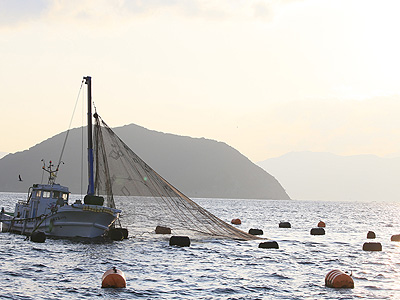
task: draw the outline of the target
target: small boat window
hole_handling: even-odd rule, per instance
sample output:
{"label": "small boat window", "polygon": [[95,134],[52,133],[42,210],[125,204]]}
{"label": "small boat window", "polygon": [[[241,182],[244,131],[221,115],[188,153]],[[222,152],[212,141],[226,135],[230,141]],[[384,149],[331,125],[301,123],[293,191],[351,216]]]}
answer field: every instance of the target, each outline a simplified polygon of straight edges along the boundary
{"label": "small boat window", "polygon": [[49,191],[43,191],[43,198],[50,198],[51,194],[51,192]]}
{"label": "small boat window", "polygon": [[41,194],[41,193],[40,189],[39,191],[36,191],[36,197],[39,198],[40,198]]}
{"label": "small boat window", "polygon": [[68,199],[68,193],[63,193],[62,196],[63,200],[67,201]]}
{"label": "small boat window", "polygon": [[56,199],[60,198],[60,192],[58,191],[53,191],[53,198]]}

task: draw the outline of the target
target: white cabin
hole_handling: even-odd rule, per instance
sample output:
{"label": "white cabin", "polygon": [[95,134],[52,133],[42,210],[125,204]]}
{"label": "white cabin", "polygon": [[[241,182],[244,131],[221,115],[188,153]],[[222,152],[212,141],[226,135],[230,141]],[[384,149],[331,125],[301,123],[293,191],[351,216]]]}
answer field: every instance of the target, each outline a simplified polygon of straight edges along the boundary
{"label": "white cabin", "polygon": [[51,211],[55,209],[57,205],[60,207],[68,204],[69,192],[68,188],[60,185],[61,184],[34,184],[30,189],[29,196],[27,201],[19,201],[16,205],[14,215],[14,217],[19,218],[33,218],[51,213]]}

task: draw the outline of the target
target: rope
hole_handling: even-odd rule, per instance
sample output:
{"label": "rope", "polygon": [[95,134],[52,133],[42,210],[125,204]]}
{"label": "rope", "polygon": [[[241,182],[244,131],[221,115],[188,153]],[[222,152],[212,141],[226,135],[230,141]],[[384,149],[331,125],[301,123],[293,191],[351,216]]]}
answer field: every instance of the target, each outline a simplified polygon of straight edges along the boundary
{"label": "rope", "polygon": [[[39,227],[43,222],[46,219],[50,216],[54,214],[54,212],[52,212],[48,214],[43,214],[39,216],[32,218],[20,218],[16,219],[15,217],[11,219],[1,219],[0,222],[6,222],[10,221],[10,225],[8,229],[8,232],[10,232],[12,228],[15,225],[12,225],[16,222],[31,221],[42,219],[41,220],[41,221],[32,231],[30,235],[32,235]],[[42,218],[43,216],[43,220]]]}
{"label": "rope", "polygon": [[69,125],[64,142],[60,156],[59,161],[57,165],[56,171],[58,171],[58,169],[62,161],[62,157],[65,149],[66,144],[69,134],[71,126],[74,116],[77,105],[79,98],[84,82],[84,80],[82,80],[81,84],[76,101],[71,118]]}
{"label": "rope", "polygon": [[44,215],[44,214],[41,216],[45,216],[32,231],[31,234],[32,237],[32,235],[40,226],[43,222],[45,220],[50,216],[54,214],[53,212],[50,214]]}

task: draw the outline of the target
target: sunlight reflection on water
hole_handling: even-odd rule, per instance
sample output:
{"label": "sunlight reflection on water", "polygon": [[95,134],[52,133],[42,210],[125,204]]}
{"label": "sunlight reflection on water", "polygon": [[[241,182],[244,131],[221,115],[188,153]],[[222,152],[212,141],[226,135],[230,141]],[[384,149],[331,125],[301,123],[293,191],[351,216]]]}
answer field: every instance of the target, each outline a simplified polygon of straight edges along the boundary
{"label": "sunlight reflection on water", "polygon": [[[400,266],[400,243],[390,241],[391,235],[400,233],[399,203],[388,203],[246,200],[194,199],[201,205],[227,222],[234,218],[239,218],[243,221],[238,227],[246,231],[252,227],[264,230],[264,236],[278,242],[279,249],[258,249],[259,241],[203,240],[193,238],[191,246],[187,248],[169,247],[168,237],[152,234],[155,228],[148,228],[148,233],[120,242],[110,242],[104,243],[49,239],[43,244],[37,244],[27,241],[21,236],[4,233],[0,234],[1,247],[0,252],[2,273],[0,299],[11,299],[357,299],[361,298],[378,299],[400,298],[399,278]],[[325,275],[332,269],[352,272],[355,283],[355,289],[331,289],[324,286]],[[127,289],[112,290],[100,288],[102,273],[114,265],[125,272],[127,279]],[[382,243],[383,252],[369,252],[361,250],[363,243],[367,241],[366,235],[369,230],[375,231],[377,237],[374,241]],[[124,209],[124,225],[134,229],[135,217],[128,212],[135,212],[134,203],[119,203],[117,198],[117,206]],[[0,193],[0,205],[12,210],[16,199],[25,200],[26,194]],[[321,219],[327,224],[325,236],[311,236],[310,231]],[[293,226],[289,229],[277,228],[280,221],[288,221]]]}

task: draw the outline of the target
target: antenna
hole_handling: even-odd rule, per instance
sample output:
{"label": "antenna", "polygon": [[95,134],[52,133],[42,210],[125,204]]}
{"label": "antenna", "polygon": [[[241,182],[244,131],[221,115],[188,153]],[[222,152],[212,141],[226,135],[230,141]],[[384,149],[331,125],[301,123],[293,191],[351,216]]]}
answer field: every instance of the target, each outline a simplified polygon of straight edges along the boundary
{"label": "antenna", "polygon": [[58,167],[55,169],[53,169],[54,165],[50,160],[49,163],[47,167],[46,168],[45,162],[42,158],[43,165],[42,169],[47,172],[49,173],[48,184],[53,185],[55,182],[56,176],[57,178]]}

